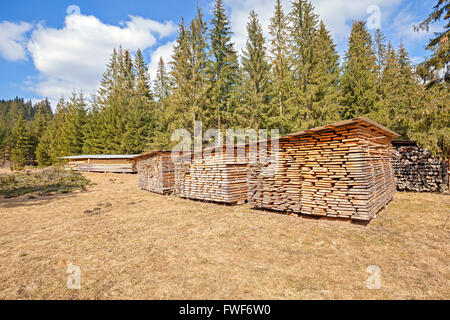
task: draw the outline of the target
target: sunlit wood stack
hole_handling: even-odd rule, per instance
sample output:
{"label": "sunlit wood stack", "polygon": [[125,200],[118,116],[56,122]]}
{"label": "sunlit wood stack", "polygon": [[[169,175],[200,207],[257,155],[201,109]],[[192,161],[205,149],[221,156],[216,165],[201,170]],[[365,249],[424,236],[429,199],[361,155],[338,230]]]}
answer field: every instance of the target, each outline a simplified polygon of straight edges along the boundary
{"label": "sunlit wood stack", "polygon": [[237,149],[233,148],[234,152],[227,152],[226,147],[206,149],[203,153],[199,153],[193,154],[187,162],[176,164],[176,193],[181,197],[200,200],[234,204],[243,203],[247,198],[247,154],[246,147],[242,148],[243,153],[238,155]]}
{"label": "sunlit wood stack", "polygon": [[367,118],[361,117],[288,135],[280,138],[278,147],[272,145],[271,159],[266,165],[259,162],[249,164],[249,180],[248,201],[254,207],[310,215],[349,218],[357,220],[369,220],[392,199],[395,193],[395,184],[391,160],[392,156],[391,137],[399,137],[396,133]]}
{"label": "sunlit wood stack", "polygon": [[174,191],[175,179],[175,167],[171,157],[171,151],[153,151],[151,152],[145,153],[135,157],[136,165],[138,176],[138,184],[141,189],[162,194],[172,193]]}

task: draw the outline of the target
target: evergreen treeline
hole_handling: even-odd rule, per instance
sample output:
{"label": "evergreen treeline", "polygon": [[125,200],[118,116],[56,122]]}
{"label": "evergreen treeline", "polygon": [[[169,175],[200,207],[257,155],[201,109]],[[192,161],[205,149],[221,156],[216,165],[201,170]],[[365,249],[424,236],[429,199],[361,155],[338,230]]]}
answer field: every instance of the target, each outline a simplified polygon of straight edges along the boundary
{"label": "evergreen treeline", "polygon": [[[293,0],[290,13],[276,0],[269,28],[269,38],[265,40],[257,13],[252,10],[247,23],[247,42],[243,52],[237,53],[231,40],[230,24],[222,0],[217,0],[213,10],[213,17],[208,26],[199,7],[194,19],[189,23],[181,21],[169,68],[160,58],[155,80],[150,78],[140,49],[133,55],[122,47],[114,50],[102,79],[99,90],[88,107],[82,94],[73,94],[69,100],[61,98],[53,116],[46,100],[35,106],[18,99],[2,103],[10,107],[1,107],[0,142],[4,151],[10,150],[11,157],[17,169],[35,158],[41,166],[58,162],[58,157],[83,153],[103,154],[122,153],[138,153],[151,149],[169,148],[174,144],[169,140],[174,129],[185,128],[192,132],[194,121],[203,121],[203,129],[218,128],[223,131],[228,128],[278,128],[282,134],[314,127],[335,121],[364,115],[419,143],[436,154],[448,156],[450,141],[450,78],[448,49],[449,22],[428,46],[432,53],[425,63],[413,67],[403,43],[395,49],[380,30],[370,33],[363,21],[354,21],[344,57],[340,58],[328,29],[307,0]],[[450,20],[448,1],[439,0],[433,12],[417,29],[427,29],[429,24],[441,19]]]}

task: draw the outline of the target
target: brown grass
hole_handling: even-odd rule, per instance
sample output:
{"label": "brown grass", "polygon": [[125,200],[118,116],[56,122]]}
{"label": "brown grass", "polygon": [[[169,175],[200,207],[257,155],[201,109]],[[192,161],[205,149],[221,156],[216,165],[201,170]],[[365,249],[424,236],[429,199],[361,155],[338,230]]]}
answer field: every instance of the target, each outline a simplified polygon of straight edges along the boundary
{"label": "brown grass", "polygon": [[33,197],[36,195],[50,195],[60,193],[69,193],[75,190],[85,190],[85,187],[90,184],[90,181],[84,177],[81,173],[57,167],[51,167],[39,170],[35,168],[16,172],[4,173],[4,174],[0,172],[0,198],[2,197],[11,198],[26,195]]}
{"label": "brown grass", "polygon": [[[405,299],[450,299],[449,235],[450,227],[450,195],[398,193],[395,200],[366,227],[339,221],[318,221],[250,209],[246,206],[226,206],[180,199],[173,196],[162,196],[137,189],[137,175],[91,174],[85,175],[97,184],[86,191],[63,195],[40,196],[35,199],[18,198],[0,200],[0,299],[275,299]],[[370,265],[380,266],[382,274],[382,288],[378,290],[367,290],[365,282],[368,276],[365,269]],[[68,290],[66,269],[70,262],[81,268],[81,290]]]}

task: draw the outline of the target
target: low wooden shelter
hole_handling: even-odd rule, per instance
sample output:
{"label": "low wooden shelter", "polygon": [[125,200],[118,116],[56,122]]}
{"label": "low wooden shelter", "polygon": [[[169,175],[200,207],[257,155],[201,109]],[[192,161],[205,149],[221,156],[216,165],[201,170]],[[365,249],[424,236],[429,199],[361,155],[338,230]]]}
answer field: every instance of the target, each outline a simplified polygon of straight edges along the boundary
{"label": "low wooden shelter", "polygon": [[[249,181],[248,200],[250,205],[254,207],[310,215],[348,218],[368,221],[393,198],[395,191],[395,183],[392,165],[392,150],[391,139],[400,135],[367,118],[360,117],[288,135],[279,139],[278,148],[272,147],[272,160],[265,164],[258,163],[249,165]],[[274,168],[271,174],[262,170],[269,165]]]}
{"label": "low wooden shelter", "polygon": [[75,156],[71,156],[61,157],[61,159],[67,160],[66,168],[72,169],[76,171],[89,172],[103,172],[126,173],[135,173],[136,171],[135,163],[133,159],[131,159],[137,155],[79,155]]}
{"label": "low wooden shelter", "polygon": [[161,194],[168,194],[174,192],[175,172],[175,167],[171,157],[171,152],[169,151],[158,150],[145,153],[134,157],[133,159],[136,163],[136,167],[138,175],[138,184],[141,189]]}

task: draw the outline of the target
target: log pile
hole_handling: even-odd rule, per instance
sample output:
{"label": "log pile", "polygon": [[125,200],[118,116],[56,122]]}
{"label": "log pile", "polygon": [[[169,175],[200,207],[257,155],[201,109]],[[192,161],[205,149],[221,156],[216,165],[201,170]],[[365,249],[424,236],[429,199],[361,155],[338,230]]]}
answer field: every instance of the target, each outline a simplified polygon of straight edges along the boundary
{"label": "log pile", "polygon": [[162,194],[172,193],[174,191],[175,181],[175,167],[172,161],[170,152],[166,151],[158,151],[156,152],[150,152],[139,156],[135,158],[138,175],[138,184],[141,189]]}
{"label": "log pile", "polygon": [[[311,215],[348,218],[368,221],[394,197],[395,185],[391,160],[391,137],[398,135],[365,118],[356,118],[324,127],[309,130],[280,138],[278,148],[272,147],[272,160],[267,164],[256,163],[249,166],[249,180],[248,201],[253,207]],[[272,170],[266,170],[272,165]]]}
{"label": "log pile", "polygon": [[184,198],[232,204],[236,204],[243,203],[247,197],[247,161],[237,161],[235,155],[230,155],[224,152],[208,152],[204,155],[196,157],[192,156],[190,164],[176,164],[176,194]]}
{"label": "log pile", "polygon": [[445,192],[449,188],[448,165],[444,160],[434,157],[430,152],[414,144],[404,145],[394,143],[393,164],[394,172],[397,182],[397,190],[401,191],[424,192]]}

